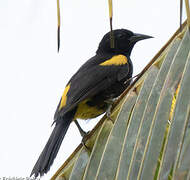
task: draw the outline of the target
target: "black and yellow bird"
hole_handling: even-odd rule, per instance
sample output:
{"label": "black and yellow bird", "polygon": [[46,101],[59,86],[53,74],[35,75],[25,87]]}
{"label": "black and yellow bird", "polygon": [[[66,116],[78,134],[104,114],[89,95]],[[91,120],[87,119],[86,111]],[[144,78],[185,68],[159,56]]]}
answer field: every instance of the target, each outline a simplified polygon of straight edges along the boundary
{"label": "black and yellow bird", "polygon": [[[86,63],[82,65],[76,73],[71,78],[66,86],[61,99],[58,105],[57,109],[55,113],[54,120],[55,126],[51,135],[48,141],[38,159],[32,171],[31,175],[37,176],[41,176],[48,172],[57,154],[64,137],[72,121],[75,121],[78,127],[77,119],[89,119],[94,118],[106,112],[107,108],[108,110],[110,100],[119,96],[126,88],[130,84],[130,80],[129,80],[132,76],[133,70],[133,66],[130,57],[131,52],[136,42],[145,39],[151,38],[151,36],[144,35],[140,34],[136,34],[128,30],[124,29],[113,30],[114,43],[114,47],[110,48],[110,32],[105,35],[101,41],[94,57],[90,58]],[[80,131],[82,131],[79,126]]]}

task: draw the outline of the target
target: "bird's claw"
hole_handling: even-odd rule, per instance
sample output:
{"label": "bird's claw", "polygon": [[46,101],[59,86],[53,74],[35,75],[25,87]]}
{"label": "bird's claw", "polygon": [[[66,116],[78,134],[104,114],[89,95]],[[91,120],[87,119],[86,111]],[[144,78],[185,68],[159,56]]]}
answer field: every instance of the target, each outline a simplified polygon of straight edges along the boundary
{"label": "bird's claw", "polygon": [[110,120],[111,120],[113,124],[114,122],[114,121],[111,117],[111,110],[113,106],[113,100],[112,103],[110,103],[106,112],[106,117]]}
{"label": "bird's claw", "polygon": [[90,132],[89,130],[87,133],[86,131],[83,137],[82,135],[82,139],[81,144],[88,150],[90,149],[86,146],[85,142],[86,144],[87,137]]}

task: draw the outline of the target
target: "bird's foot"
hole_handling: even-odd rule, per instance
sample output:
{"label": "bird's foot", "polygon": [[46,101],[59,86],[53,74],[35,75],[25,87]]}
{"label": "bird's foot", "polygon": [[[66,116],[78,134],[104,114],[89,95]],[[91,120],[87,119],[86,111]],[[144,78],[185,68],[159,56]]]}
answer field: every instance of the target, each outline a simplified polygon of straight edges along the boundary
{"label": "bird's foot", "polygon": [[85,143],[87,139],[87,135],[88,135],[90,131],[86,132],[82,129],[77,120],[74,121],[78,129],[80,134],[82,137],[82,141],[81,142],[84,147],[88,150],[88,148]]}
{"label": "bird's foot", "polygon": [[114,121],[111,117],[111,112],[113,105],[114,101],[115,103],[115,98],[114,100],[110,100],[106,101],[108,105],[108,107],[106,113],[106,117],[113,122],[111,123],[114,123]]}
{"label": "bird's foot", "polygon": [[84,131],[81,127],[77,120],[74,120],[75,123],[78,129],[81,136],[83,137],[88,133]]}
{"label": "bird's foot", "polygon": [[88,135],[90,132],[89,130],[87,133],[86,131],[86,133],[83,137],[81,142],[84,147],[88,150],[89,150],[89,149],[86,144],[87,139]]}

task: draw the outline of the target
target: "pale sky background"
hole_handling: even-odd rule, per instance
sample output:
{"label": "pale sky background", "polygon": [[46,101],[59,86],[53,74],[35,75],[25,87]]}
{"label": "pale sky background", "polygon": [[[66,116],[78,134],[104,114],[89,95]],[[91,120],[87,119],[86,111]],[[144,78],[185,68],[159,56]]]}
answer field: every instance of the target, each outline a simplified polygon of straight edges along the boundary
{"label": "pale sky background", "polygon": [[[56,0],[1,0],[0,3],[0,106],[0,178],[5,177],[28,177],[52,130],[53,116],[56,108],[66,84],[69,79],[84,62],[94,55],[100,41],[104,34],[109,31],[108,7],[108,0],[67,0],[61,1],[61,47],[59,55],[57,52],[57,23]],[[119,28],[126,28],[138,33],[142,33],[153,36],[156,38],[139,42],[135,47],[132,53],[131,58],[134,64],[134,75],[140,72],[177,29],[179,25],[179,1],[169,0],[159,0],[155,1],[151,0],[113,0],[114,10],[113,25],[114,29]],[[64,162],[82,140],[76,127],[72,124],[63,142],[60,150],[49,173],[42,178],[42,180],[49,179]],[[94,126],[97,120],[93,120],[89,122],[80,122],[84,129],[89,130]]]}

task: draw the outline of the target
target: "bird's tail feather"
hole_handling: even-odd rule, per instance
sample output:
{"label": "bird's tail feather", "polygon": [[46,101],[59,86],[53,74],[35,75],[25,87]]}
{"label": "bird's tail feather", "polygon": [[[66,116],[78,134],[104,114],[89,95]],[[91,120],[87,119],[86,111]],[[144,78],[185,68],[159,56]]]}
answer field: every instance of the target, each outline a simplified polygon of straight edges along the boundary
{"label": "bird's tail feather", "polygon": [[69,120],[60,122],[56,124],[53,130],[49,139],[39,157],[32,171],[30,176],[34,175],[36,178],[38,175],[42,176],[49,171],[50,167],[52,164],[57,154],[62,142],[72,120],[72,119],[69,118]]}

